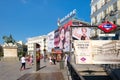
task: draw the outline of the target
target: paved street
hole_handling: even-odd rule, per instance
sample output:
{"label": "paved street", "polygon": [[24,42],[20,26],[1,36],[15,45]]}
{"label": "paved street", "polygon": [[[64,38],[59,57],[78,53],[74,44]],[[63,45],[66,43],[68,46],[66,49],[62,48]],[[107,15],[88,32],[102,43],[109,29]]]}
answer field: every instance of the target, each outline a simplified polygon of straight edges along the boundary
{"label": "paved street", "polygon": [[[55,65],[50,65],[48,61],[44,63],[42,59],[41,62],[41,69],[39,71],[35,72],[32,67],[34,67],[27,64],[27,70],[20,71],[19,69],[21,65],[21,64],[18,59],[7,59],[9,60],[4,60],[0,61],[0,80],[18,80],[16,79],[21,80],[26,80],[26,76],[27,78],[27,80],[28,80],[29,77],[29,80],[40,80],[36,78],[42,77],[39,79],[42,80],[52,80],[50,79],[55,80],[59,80],[57,79],[63,80],[67,80],[66,74],[67,76],[67,74],[65,70],[60,70],[59,65],[59,63],[58,63]],[[32,78],[30,77],[37,74],[39,77],[35,78],[35,76]],[[55,75],[55,76],[53,75],[54,73]],[[24,78],[24,79],[22,78],[23,76]],[[41,79],[44,78],[46,79]],[[46,77],[45,75],[46,73]],[[42,76],[39,76],[40,75]],[[60,78],[61,77],[63,78]]]}
{"label": "paved street", "polygon": [[[41,67],[42,68],[38,71],[36,73],[33,69],[33,65],[28,65],[28,62],[26,66],[27,69],[22,71],[19,70],[21,65],[20,61],[16,58],[13,59],[7,59],[3,60],[3,58],[0,62],[0,80],[68,80],[67,70],[65,69],[60,69],[59,63],[58,63],[55,65],[53,65],[49,64],[49,63],[48,59],[45,63],[43,60],[42,58],[40,65],[41,64],[40,68]],[[111,80],[109,76],[106,73],[103,68],[99,65],[90,65],[88,64],[84,65],[86,64],[81,65],[77,65],[74,63],[72,63],[72,65],[79,74],[83,76],[86,80]],[[70,76],[69,79],[71,79]],[[117,71],[116,72],[117,74]]]}

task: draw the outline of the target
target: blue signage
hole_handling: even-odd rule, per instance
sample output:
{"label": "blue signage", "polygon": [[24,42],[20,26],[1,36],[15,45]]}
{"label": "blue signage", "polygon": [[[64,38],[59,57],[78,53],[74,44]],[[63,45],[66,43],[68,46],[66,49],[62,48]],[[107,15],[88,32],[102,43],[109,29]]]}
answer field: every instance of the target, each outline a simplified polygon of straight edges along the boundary
{"label": "blue signage", "polygon": [[58,26],[64,25],[64,24],[73,18],[76,14],[76,9],[74,9],[74,10],[61,19],[59,20],[58,21]]}
{"label": "blue signage", "polygon": [[112,28],[112,25],[110,24],[106,24],[102,27],[107,28]]}

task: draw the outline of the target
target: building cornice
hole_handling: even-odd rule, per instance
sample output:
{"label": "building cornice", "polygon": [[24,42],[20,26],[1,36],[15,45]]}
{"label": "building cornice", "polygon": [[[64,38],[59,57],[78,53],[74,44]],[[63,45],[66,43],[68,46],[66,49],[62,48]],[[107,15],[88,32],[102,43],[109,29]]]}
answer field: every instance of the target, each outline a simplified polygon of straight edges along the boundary
{"label": "building cornice", "polygon": [[44,35],[42,36],[37,36],[26,39],[29,40],[34,40],[40,38],[38,39],[42,38],[46,38],[48,36]]}
{"label": "building cornice", "polygon": [[98,15],[100,13],[105,10],[110,6],[119,0],[112,0],[110,1],[99,9],[95,12],[92,14],[91,13],[91,18]]}

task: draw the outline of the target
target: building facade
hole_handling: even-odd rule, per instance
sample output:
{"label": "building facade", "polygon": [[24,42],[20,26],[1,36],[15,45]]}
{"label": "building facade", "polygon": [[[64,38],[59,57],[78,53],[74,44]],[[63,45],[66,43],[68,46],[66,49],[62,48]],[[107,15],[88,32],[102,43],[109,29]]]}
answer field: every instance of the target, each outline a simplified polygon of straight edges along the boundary
{"label": "building facade", "polygon": [[[108,21],[113,22],[111,23],[118,25],[116,26],[120,26],[120,5],[119,7],[120,3],[120,0],[91,0],[91,25],[98,25],[105,21]],[[98,36],[97,39],[104,39],[102,40],[107,39],[105,40],[110,39],[116,39],[114,40],[119,39],[120,39],[119,35],[120,36],[118,29],[115,33],[117,35],[113,37],[114,36],[110,37],[99,37],[99,34],[104,34],[104,32],[97,28],[96,30],[95,28],[94,34]]]}
{"label": "building facade", "polygon": [[46,43],[47,39],[46,41],[46,35],[42,35],[44,36],[40,36],[32,37],[27,39],[28,53],[28,54],[33,55],[34,55],[34,51],[33,53],[34,49],[34,43],[36,43],[40,44],[41,55],[42,54],[44,54],[44,50],[48,50],[47,49],[46,45],[47,47]]}
{"label": "building facade", "polygon": [[120,5],[119,7],[120,3],[120,0],[91,0],[91,24],[98,24],[102,22],[103,20],[107,20],[113,22],[115,24],[120,25]]}

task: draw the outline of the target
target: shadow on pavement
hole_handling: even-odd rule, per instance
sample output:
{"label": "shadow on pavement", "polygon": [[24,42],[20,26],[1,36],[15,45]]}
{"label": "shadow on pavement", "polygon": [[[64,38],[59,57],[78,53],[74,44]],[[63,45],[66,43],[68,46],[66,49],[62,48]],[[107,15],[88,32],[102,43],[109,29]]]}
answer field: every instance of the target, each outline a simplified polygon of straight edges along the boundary
{"label": "shadow on pavement", "polygon": [[42,69],[46,67],[47,66],[44,66],[40,67],[40,69]]}
{"label": "shadow on pavement", "polygon": [[113,80],[109,77],[111,76],[98,75],[94,75],[96,76],[82,76],[86,79],[84,80]]}
{"label": "shadow on pavement", "polygon": [[32,68],[33,67],[30,67],[26,68],[26,70],[28,70]]}
{"label": "shadow on pavement", "polygon": [[25,74],[16,80],[64,80],[63,75],[61,72],[53,72],[49,73],[29,73]]}

